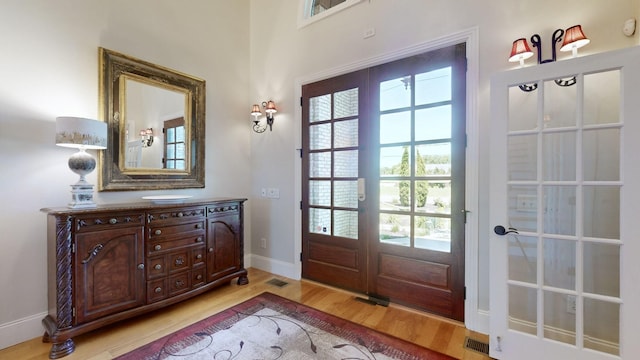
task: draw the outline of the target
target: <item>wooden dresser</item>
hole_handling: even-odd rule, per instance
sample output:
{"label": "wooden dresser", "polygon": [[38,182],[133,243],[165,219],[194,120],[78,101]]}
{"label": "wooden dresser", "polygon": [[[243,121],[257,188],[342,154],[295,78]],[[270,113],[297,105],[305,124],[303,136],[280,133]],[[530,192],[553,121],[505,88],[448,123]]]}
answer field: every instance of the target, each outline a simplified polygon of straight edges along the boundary
{"label": "wooden dresser", "polygon": [[43,320],[45,331],[43,340],[52,343],[49,358],[56,359],[72,353],[75,348],[73,337],[115,322],[165,307],[195,296],[236,278],[239,285],[248,284],[247,272],[243,261],[243,206],[245,199],[210,199],[186,201],[176,204],[153,204],[149,202],[99,206],[93,209],[48,208],[41,210],[48,214],[48,290],[49,314]]}

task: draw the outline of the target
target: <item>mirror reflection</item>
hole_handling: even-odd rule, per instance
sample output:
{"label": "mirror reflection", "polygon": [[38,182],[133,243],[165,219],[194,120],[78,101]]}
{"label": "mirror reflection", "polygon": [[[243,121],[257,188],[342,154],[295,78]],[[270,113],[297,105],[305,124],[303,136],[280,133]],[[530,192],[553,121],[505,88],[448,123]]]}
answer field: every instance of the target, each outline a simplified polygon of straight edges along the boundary
{"label": "mirror reflection", "polygon": [[126,106],[121,117],[121,126],[124,130],[122,144],[127,147],[123,152],[124,158],[120,166],[126,171],[132,169],[164,169],[183,170],[187,168],[185,133],[188,126],[185,120],[185,111],[187,107],[188,95],[183,89],[169,87],[161,83],[145,79],[138,79],[128,76],[124,76],[124,83],[126,98]]}
{"label": "mirror reflection", "polygon": [[205,80],[106,49],[99,48],[100,68],[100,107],[101,117],[108,125],[109,141],[107,149],[100,153],[100,170],[98,182],[100,191],[175,189],[204,187]]}

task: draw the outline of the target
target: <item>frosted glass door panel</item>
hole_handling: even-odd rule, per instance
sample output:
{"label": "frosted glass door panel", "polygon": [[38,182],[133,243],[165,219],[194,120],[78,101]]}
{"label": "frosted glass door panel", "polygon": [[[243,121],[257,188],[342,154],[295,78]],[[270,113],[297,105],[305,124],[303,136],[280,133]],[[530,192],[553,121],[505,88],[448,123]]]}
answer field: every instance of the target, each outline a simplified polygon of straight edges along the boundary
{"label": "frosted glass door panel", "polygon": [[576,132],[561,132],[559,133],[551,133],[543,135],[543,160],[544,166],[543,168],[544,180],[557,181],[572,181],[576,180]]}
{"label": "frosted glass door panel", "polygon": [[585,130],[583,134],[583,177],[585,181],[620,181],[620,129],[616,128],[610,129],[601,129]]}
{"label": "frosted glass door panel", "polygon": [[508,130],[513,131],[532,130],[537,128],[538,121],[537,100],[537,92],[524,92],[517,86],[509,87],[509,103]]}
{"label": "frosted glass door panel", "polygon": [[537,143],[538,135],[521,135],[519,136],[513,136],[508,138],[508,161],[507,168],[509,180],[537,180]]}
{"label": "frosted glass door panel", "polygon": [[583,121],[585,125],[615,124],[620,122],[620,70],[611,71],[589,74],[584,76],[584,110]]}
{"label": "frosted glass door panel", "polygon": [[543,124],[544,128],[552,128],[575,127],[577,118],[577,86],[563,87],[558,85],[552,80],[544,82]]}

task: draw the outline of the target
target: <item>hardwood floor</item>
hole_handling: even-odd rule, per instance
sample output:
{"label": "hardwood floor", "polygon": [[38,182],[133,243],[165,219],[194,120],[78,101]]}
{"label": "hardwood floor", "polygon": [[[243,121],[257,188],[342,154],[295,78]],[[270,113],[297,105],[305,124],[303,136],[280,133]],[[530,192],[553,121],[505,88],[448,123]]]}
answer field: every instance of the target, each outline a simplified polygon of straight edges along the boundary
{"label": "hardwood floor", "polygon": [[[250,298],[265,291],[273,293],[383,332],[447,354],[458,359],[471,360],[487,360],[488,356],[464,348],[465,336],[487,343],[487,336],[466,330],[462,324],[395,305],[387,307],[369,305],[356,300],[354,294],[306,280],[298,281],[276,276],[256,269],[249,269],[249,285],[239,287],[235,282],[171,307],[79,336],[75,338],[76,351],[63,359],[68,360],[104,360],[113,358]],[[47,359],[51,344],[43,343],[39,337],[0,351],[0,359]],[[266,283],[274,278],[287,282],[285,286],[279,287]]]}

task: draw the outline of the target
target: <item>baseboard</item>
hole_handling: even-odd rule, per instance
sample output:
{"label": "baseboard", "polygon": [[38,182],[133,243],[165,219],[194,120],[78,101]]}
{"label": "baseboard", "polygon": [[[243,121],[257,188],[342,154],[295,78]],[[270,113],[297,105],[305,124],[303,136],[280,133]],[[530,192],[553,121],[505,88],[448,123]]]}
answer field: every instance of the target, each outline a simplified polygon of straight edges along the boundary
{"label": "baseboard", "polygon": [[[594,350],[612,354],[619,354],[620,349],[618,344],[605,340],[584,335],[584,346]],[[576,336],[575,332],[546,325],[548,326],[544,326],[545,337],[571,344],[575,344],[575,340]],[[535,323],[528,321],[511,317],[509,320],[510,328],[523,332],[531,334],[535,334],[537,331],[537,326]]]}
{"label": "baseboard", "polygon": [[257,255],[252,254],[245,257],[245,267],[251,267],[266,271],[276,275],[283,276],[295,280],[301,280],[301,275],[296,269],[295,264],[281,261]]}
{"label": "baseboard", "polygon": [[476,321],[475,325],[473,329],[470,329],[477,332],[485,334],[489,334],[490,326],[490,313],[488,310],[478,309],[477,312],[476,317]]}
{"label": "baseboard", "polygon": [[0,350],[34,338],[42,336],[44,332],[41,322],[43,318],[48,314],[43,312],[2,324],[0,324]]}

